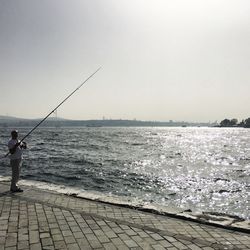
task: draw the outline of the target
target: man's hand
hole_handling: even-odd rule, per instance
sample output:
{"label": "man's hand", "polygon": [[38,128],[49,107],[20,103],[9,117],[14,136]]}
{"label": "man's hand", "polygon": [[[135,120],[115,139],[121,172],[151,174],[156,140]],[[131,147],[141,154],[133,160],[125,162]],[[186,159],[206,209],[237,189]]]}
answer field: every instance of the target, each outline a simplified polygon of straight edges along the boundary
{"label": "man's hand", "polygon": [[27,149],[27,145],[26,142],[22,142],[20,147],[24,149]]}

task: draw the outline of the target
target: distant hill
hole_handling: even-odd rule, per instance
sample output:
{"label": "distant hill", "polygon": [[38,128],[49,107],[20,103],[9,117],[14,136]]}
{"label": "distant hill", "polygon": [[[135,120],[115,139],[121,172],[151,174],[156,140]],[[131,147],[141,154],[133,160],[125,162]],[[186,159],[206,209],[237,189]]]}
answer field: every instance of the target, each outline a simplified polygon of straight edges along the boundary
{"label": "distant hill", "polygon": [[10,116],[6,116],[0,115],[0,122],[10,123],[14,123],[18,121],[28,121],[28,119],[23,118],[19,118]]}
{"label": "distant hill", "polygon": [[[41,120],[44,118],[27,119],[29,118],[21,118],[10,116],[6,116],[0,115],[0,121],[34,121]],[[57,117],[48,117],[47,120],[52,120],[50,121],[59,120],[68,120],[63,118]]]}
{"label": "distant hill", "polygon": [[[191,126],[214,126],[214,124],[206,123],[199,123],[179,122],[171,121],[167,122],[153,121],[127,120],[118,119],[114,120],[110,119],[111,120],[68,120],[63,118],[49,117],[45,122],[40,125],[46,127],[61,127],[74,126],[97,127],[153,127],[162,127],[169,126],[167,127],[184,126],[182,127]],[[0,116],[0,127],[32,127],[38,124],[42,119],[28,119],[6,116]]]}
{"label": "distant hill", "polygon": [[20,118],[8,116],[6,116],[0,115],[0,120],[9,120],[22,119]]}
{"label": "distant hill", "polygon": [[[6,116],[0,115],[0,127],[31,127],[35,125],[43,119],[41,118],[33,119],[21,118],[9,116]],[[59,121],[66,121],[66,119],[61,118],[49,117],[44,123],[45,126],[47,123],[47,127],[50,123],[52,123],[51,126],[55,126],[52,124]]]}

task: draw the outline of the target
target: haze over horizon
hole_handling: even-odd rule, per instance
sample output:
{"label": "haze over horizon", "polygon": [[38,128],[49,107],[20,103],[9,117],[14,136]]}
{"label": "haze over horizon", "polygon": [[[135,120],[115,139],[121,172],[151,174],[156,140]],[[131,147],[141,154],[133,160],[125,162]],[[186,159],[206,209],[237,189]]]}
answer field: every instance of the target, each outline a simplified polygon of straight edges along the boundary
{"label": "haze over horizon", "polygon": [[12,1],[0,0],[0,97],[1,101],[0,114],[26,118],[36,118],[43,117],[49,112],[83,81],[100,66],[103,68],[58,110],[58,117],[81,120],[106,118],[169,121],[167,120],[205,122],[233,118],[244,119],[250,117],[250,73],[249,69],[250,57],[250,0],[188,0],[154,0],[94,0],[90,1],[80,0],[45,0],[41,1],[35,0]]}

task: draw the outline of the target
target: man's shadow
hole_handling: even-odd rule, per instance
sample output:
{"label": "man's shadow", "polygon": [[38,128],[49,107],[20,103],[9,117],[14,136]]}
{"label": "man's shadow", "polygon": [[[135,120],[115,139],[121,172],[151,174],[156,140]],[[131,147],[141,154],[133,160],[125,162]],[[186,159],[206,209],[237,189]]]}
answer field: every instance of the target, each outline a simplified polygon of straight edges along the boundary
{"label": "man's shadow", "polygon": [[13,194],[13,192],[12,192],[8,190],[9,191],[5,191],[0,193],[0,197],[11,194]]}

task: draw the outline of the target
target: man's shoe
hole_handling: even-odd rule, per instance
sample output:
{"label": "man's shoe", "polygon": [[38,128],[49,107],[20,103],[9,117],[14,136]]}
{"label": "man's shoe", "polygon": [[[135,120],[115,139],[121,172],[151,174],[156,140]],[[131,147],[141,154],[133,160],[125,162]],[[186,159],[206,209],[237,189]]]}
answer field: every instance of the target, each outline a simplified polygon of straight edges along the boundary
{"label": "man's shoe", "polygon": [[18,192],[22,192],[24,191],[20,188],[19,188],[15,191]]}
{"label": "man's shoe", "polygon": [[10,189],[12,190],[9,190],[14,193],[15,192],[22,192],[24,191],[20,188],[19,188],[15,190]]}

